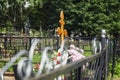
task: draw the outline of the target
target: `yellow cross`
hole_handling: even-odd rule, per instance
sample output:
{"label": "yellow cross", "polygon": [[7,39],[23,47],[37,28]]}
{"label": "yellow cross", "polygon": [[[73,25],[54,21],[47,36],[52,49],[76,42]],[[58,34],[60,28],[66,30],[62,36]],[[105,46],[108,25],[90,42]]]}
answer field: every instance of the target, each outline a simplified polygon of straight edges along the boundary
{"label": "yellow cross", "polygon": [[58,35],[62,36],[61,37],[61,43],[64,39],[64,36],[67,36],[68,34],[66,29],[64,29],[65,22],[64,21],[64,15],[63,11],[62,10],[60,14],[60,18],[59,22],[61,27],[58,27],[57,30]]}

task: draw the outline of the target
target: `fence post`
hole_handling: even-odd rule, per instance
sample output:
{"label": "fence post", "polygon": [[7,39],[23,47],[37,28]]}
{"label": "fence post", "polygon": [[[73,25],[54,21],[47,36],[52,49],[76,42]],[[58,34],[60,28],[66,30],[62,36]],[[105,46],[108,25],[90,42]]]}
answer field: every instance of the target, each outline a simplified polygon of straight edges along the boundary
{"label": "fence post", "polygon": [[[30,36],[29,39],[29,50],[31,46],[31,41],[32,41]],[[32,37],[32,39],[33,39],[33,38]]]}
{"label": "fence post", "polygon": [[115,48],[117,47],[117,43],[116,39],[113,39],[113,47],[112,60],[112,65],[111,76],[111,80],[113,78],[115,65],[117,65],[115,63],[115,59],[116,49]]}
{"label": "fence post", "polygon": [[82,70],[82,66],[78,68],[78,73],[77,78],[78,76],[78,80],[82,80],[83,78]]}
{"label": "fence post", "polygon": [[5,51],[4,56],[6,59],[7,55],[6,57],[7,45],[7,37],[4,37],[4,47]]}
{"label": "fence post", "polygon": [[[107,80],[107,75],[108,69],[107,64],[108,66],[108,54],[106,50],[107,48],[107,43],[106,38],[105,34],[106,36],[106,31],[104,30],[102,30],[102,34],[101,37],[102,37],[101,41],[102,47],[102,52],[104,53],[101,53],[105,56],[104,57],[105,62],[103,63],[105,63],[103,67],[105,68],[103,70],[104,76],[102,75],[104,80]],[[103,56],[102,55],[102,57],[103,57]]]}

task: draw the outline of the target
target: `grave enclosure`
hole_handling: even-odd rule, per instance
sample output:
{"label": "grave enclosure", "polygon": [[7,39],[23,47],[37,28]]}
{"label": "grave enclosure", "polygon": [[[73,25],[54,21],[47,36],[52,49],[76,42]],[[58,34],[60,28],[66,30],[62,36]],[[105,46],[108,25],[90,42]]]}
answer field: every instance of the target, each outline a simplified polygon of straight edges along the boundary
{"label": "grave enclosure", "polygon": [[[99,38],[93,37],[73,37],[72,39],[68,37],[63,37],[68,34],[67,33],[66,29],[64,32],[64,17],[65,16],[61,15],[60,20],[61,28],[58,29],[59,34],[61,37],[14,37],[10,36],[10,37],[1,36],[0,39],[0,48],[1,46],[0,53],[0,57],[1,55],[0,61],[5,63],[4,64],[0,71],[0,80],[4,80],[4,73],[12,66],[14,66],[13,70],[15,74],[14,76],[16,80],[108,80],[109,68],[109,64],[111,60],[112,62],[112,74],[111,78],[112,77],[114,73],[114,67],[115,61],[114,63],[115,58],[115,54],[117,50],[115,50],[116,46],[115,40],[106,37],[104,31],[103,32]],[[37,60],[39,61],[34,63],[39,65],[37,67],[37,72],[34,72],[35,67],[34,69],[33,62],[32,62],[34,54],[39,54],[40,60]],[[72,50],[77,47],[79,50],[83,48],[84,52],[83,54],[76,50],[69,52],[71,43],[72,44],[76,46],[72,46]],[[84,53],[89,53],[89,56],[85,57]],[[77,60],[73,60],[73,58],[77,58]],[[7,60],[3,60],[6,59],[7,57]],[[74,55],[79,55],[77,56]]]}
{"label": "grave enclosure", "polygon": [[[113,57],[114,50],[111,49],[115,48],[113,46],[113,40],[109,39],[106,38],[106,42],[108,39],[108,43],[103,43],[102,42],[104,42],[104,38],[101,42],[102,44],[104,48],[103,47],[101,53],[94,54],[92,48],[93,50],[92,41],[95,39],[92,37],[79,37],[79,38],[72,41],[69,38],[65,39],[66,41],[64,45],[66,49],[65,50],[69,49],[69,45],[71,44],[75,44],[75,46],[77,46],[83,49],[84,49],[85,52],[90,52],[91,56],[89,56],[83,59],[79,60],[75,62],[68,63],[65,65],[61,67],[51,71],[48,73],[41,74],[41,76],[35,76],[29,79],[34,80],[52,80],[56,77],[57,77],[62,74],[63,75],[64,73],[65,78],[68,80],[90,80],[88,79],[95,80],[101,80],[102,77],[102,80],[107,80],[108,72],[109,68],[108,67],[110,57],[114,60],[112,57]],[[7,44],[5,47],[6,52],[4,56],[3,54],[1,60],[2,62],[2,59],[10,57],[9,60],[11,60],[13,56],[14,57],[16,53],[24,49],[28,50],[29,51],[32,44],[32,39],[38,39],[41,41],[35,46],[37,46],[34,51],[39,51],[37,52],[43,53],[42,51],[48,46],[55,50],[58,50],[60,46],[59,45],[59,38],[55,38],[33,37],[11,37],[11,43],[9,37],[2,37],[0,38],[1,42],[0,42],[2,45]],[[82,69],[83,65],[87,64],[86,63],[90,64],[86,67],[85,66],[85,70]],[[14,52],[9,53],[9,56],[7,56],[10,49],[11,50]],[[8,60],[6,60],[5,64],[8,63]],[[6,42],[3,41],[7,38]],[[25,39],[29,41],[27,41],[25,43]],[[90,48],[85,48],[87,46]],[[14,41],[15,39],[16,41],[16,42]],[[25,45],[22,44],[24,43]],[[17,45],[14,45],[15,44]],[[12,47],[9,47],[10,46]]]}

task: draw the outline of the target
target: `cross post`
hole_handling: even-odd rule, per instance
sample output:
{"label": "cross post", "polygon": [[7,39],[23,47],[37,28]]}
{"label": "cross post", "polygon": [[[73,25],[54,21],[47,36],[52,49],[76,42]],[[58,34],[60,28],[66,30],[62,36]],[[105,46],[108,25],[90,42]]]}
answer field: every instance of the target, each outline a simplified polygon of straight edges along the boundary
{"label": "cross post", "polygon": [[64,15],[63,11],[61,11],[60,16],[60,20],[59,21],[60,27],[57,28],[57,32],[58,34],[61,38],[61,44],[62,42],[63,41],[65,36],[67,36],[67,34],[68,34],[66,29],[64,29],[65,22],[64,21]]}

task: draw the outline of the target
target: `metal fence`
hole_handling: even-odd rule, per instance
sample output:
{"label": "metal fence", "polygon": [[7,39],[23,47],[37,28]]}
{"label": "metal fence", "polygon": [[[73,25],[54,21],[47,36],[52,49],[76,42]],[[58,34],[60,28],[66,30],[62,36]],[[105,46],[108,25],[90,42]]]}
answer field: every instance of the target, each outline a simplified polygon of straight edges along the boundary
{"label": "metal fence", "polygon": [[[99,40],[101,43],[101,48],[102,46],[101,52],[100,52],[96,54],[92,54],[92,55],[81,60],[79,60],[75,62],[70,62],[64,66],[61,67],[57,69],[51,70],[50,72],[42,74],[39,76],[34,76],[28,79],[31,80],[60,80],[57,78],[61,77],[61,80],[63,79],[64,80],[107,80],[108,76],[108,72],[109,68],[108,68],[111,55],[113,54],[114,50],[112,50],[113,48],[113,41],[104,37]],[[40,44],[36,45],[38,46],[37,49],[40,50],[44,49],[47,46],[51,45],[51,47],[58,49],[59,47],[59,38],[51,38],[31,37],[0,37],[1,50],[3,47],[6,51],[4,55],[7,57],[7,51],[11,50],[12,52],[15,51],[14,53],[23,49],[29,50],[30,47],[32,42],[32,39],[37,38],[41,39],[40,40]],[[90,48],[89,50],[91,51],[92,42],[94,38],[80,37],[75,39],[72,42],[68,40],[65,46],[67,46],[72,43],[74,43],[76,46],[81,47],[84,49],[85,49],[85,46],[89,46]]]}
{"label": "metal fence", "polygon": [[[73,63],[69,63],[67,64],[63,67],[61,67],[52,71],[48,73],[42,74],[39,76],[31,77],[30,80],[104,80],[108,80],[109,69],[109,65],[111,54],[113,54],[112,50],[109,49],[113,48],[111,44],[109,44],[113,42],[110,39],[102,38],[101,37],[102,49],[101,53],[98,53],[85,58],[81,60],[77,61]],[[61,78],[59,79],[59,77],[63,77]]]}
{"label": "metal fence", "polygon": [[[40,39],[40,43],[38,45],[36,50],[40,51],[39,52],[43,51],[43,49],[47,46],[49,46],[53,48],[54,49],[58,49],[60,46],[59,47],[60,43],[59,38],[57,37],[8,37],[4,36],[6,37],[0,37],[0,56],[4,58],[5,57],[11,57],[15,55],[13,54],[15,54],[19,51],[23,49],[29,50],[29,49],[31,45],[33,40],[36,38]],[[78,47],[82,48],[84,51],[88,51],[92,53],[92,39],[93,41],[94,37],[79,37],[77,38],[72,38],[72,39],[70,38],[66,38],[65,47],[68,48],[70,44],[74,44]]]}
{"label": "metal fence", "polygon": [[58,69],[54,70],[49,73],[46,73],[39,76],[30,78],[30,80],[54,80],[54,78],[57,78],[59,76],[65,75],[64,76],[63,80],[104,80],[100,78],[103,78],[101,77],[103,74],[100,76],[98,75],[104,71],[98,72],[100,71],[100,67],[97,67],[101,64],[98,63],[100,58],[98,58],[102,55],[98,54],[96,55],[94,55],[78,61],[73,63],[68,64],[63,67],[61,67]]}
{"label": "metal fence", "polygon": [[46,46],[49,46],[55,49],[58,49],[59,45],[59,38],[55,37],[0,37],[0,56],[3,57],[8,57],[13,56],[19,51],[23,49],[29,50],[33,40],[36,38],[39,38],[41,40],[36,49],[37,52],[37,49],[40,53]]}

